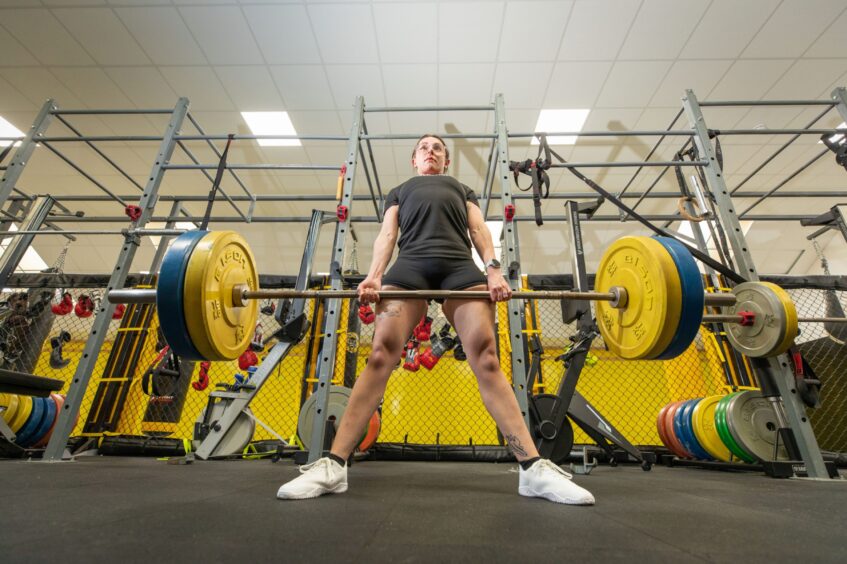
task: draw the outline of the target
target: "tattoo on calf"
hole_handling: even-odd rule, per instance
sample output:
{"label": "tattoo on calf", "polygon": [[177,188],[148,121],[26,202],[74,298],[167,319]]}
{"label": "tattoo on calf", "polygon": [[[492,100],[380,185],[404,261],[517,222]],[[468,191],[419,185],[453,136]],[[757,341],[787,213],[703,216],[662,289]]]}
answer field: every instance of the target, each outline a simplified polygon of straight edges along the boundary
{"label": "tattoo on calf", "polygon": [[508,443],[508,446],[516,456],[517,455],[526,457],[528,455],[525,449],[521,444],[520,441],[516,435],[508,435],[508,433],[505,437]]}

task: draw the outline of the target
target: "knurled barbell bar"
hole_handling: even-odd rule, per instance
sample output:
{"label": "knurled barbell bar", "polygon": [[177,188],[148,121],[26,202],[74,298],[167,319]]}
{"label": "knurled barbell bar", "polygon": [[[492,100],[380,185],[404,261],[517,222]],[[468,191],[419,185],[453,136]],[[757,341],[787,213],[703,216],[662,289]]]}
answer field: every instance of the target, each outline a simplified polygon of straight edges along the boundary
{"label": "knurled barbell bar", "polygon": [[[788,350],[797,334],[797,313],[787,293],[776,285],[754,282],[740,284],[730,293],[706,293],[699,269],[685,247],[671,238],[621,237],[606,250],[598,268],[593,292],[557,291],[521,291],[512,293],[512,299],[569,299],[594,301],[599,329],[610,351],[625,359],[667,359],[680,355],[693,341],[702,322],[730,322],[727,334],[733,346],[748,356],[773,356]],[[341,299],[357,298],[357,291],[259,289],[256,263],[246,241],[234,231],[190,231],[178,237],[164,257],[156,290],[120,289],[107,293],[111,303],[156,303],[163,334],[176,354],[190,360],[234,360],[249,346],[258,318],[258,300],[274,298]],[[379,292],[381,299],[489,299],[488,291],[392,290]],[[728,307],[724,315],[703,315],[704,306]],[[812,322],[829,318],[803,318]]]}

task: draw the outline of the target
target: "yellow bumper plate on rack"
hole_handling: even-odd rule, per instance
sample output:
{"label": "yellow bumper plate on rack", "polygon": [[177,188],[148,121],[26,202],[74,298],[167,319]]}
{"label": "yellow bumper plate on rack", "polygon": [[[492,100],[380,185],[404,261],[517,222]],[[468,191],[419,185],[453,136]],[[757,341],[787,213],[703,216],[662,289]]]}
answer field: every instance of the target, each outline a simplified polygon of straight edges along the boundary
{"label": "yellow bumper plate on rack", "polygon": [[732,456],[729,450],[723,442],[716,427],[715,416],[715,411],[718,403],[724,396],[717,395],[707,397],[698,402],[692,413],[692,427],[695,437],[704,450],[717,460],[726,462],[730,462]]}
{"label": "yellow bumper plate on rack", "polygon": [[768,282],[762,282],[760,283],[772,289],[782,304],[786,320],[786,333],[783,340],[774,352],[774,355],[778,355],[787,351],[793,344],[799,332],[798,321],[798,315],[794,304],[787,291],[776,284]]}

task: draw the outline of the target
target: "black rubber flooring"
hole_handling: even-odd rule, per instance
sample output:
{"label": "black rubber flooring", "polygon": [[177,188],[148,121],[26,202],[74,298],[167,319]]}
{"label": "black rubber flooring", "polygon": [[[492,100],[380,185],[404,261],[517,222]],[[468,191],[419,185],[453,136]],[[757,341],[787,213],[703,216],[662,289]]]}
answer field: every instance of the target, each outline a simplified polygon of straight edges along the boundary
{"label": "black rubber flooring", "polygon": [[518,496],[516,464],[364,461],[350,468],[348,493],[305,501],[285,502],[274,499],[277,486],[299,472],[291,460],[218,461],[176,466],[150,458],[91,457],[63,463],[0,461],[0,562],[288,562],[605,562],[627,560],[634,562],[847,562],[847,481],[774,480],[759,474],[658,466],[648,473],[636,466],[598,467],[589,475],[576,478],[598,498],[595,507],[571,507]]}

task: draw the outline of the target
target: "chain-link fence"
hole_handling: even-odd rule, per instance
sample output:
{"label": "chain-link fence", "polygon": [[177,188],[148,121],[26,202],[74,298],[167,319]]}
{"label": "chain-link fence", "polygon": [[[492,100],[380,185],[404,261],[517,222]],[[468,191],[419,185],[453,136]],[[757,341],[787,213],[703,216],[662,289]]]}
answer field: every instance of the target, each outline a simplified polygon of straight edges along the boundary
{"label": "chain-link fence", "polygon": [[[153,306],[133,305],[112,321],[104,344],[97,357],[73,435],[97,437],[108,435],[157,436],[191,440],[196,422],[217,384],[234,383],[237,374],[245,374],[249,363],[260,362],[268,348],[259,345],[235,362],[168,364]],[[704,327],[687,352],[670,361],[623,361],[606,352],[601,337],[594,340],[576,390],[634,445],[661,445],[654,420],[661,407],[673,401],[724,393],[728,387],[757,384],[747,361],[729,348],[723,336]],[[418,364],[399,358],[383,398],[380,442],[432,445],[503,445],[495,425],[482,404],[474,376],[439,305],[432,302],[428,311],[432,340],[422,337],[417,344]],[[99,290],[35,288],[0,295],[0,367],[64,380],[66,393],[75,372],[94,319],[92,312],[103,295]],[[253,440],[295,437],[299,410],[313,389],[322,337],[323,306],[315,301],[307,311],[312,326],[301,343],[293,347],[249,405],[259,422]],[[821,449],[847,452],[847,344],[846,324],[803,323],[797,346],[822,384],[821,407],[809,412]],[[565,370],[561,355],[571,346],[576,324],[563,324],[559,301],[541,300],[527,303],[525,334],[539,343],[540,369],[534,379],[533,394],[556,393]],[[339,329],[334,384],[351,386],[366,364],[375,326],[358,315],[358,303],[346,301]],[[800,316],[842,316],[847,305],[843,290],[789,289]],[[501,304],[497,315],[501,364],[509,379],[511,363],[505,306]],[[278,329],[270,302],[264,302],[255,340],[258,344]],[[577,429],[575,443],[590,443],[589,438]],[[442,354],[435,365],[430,367],[434,347]],[[429,363],[420,364],[420,357],[429,354]]]}

